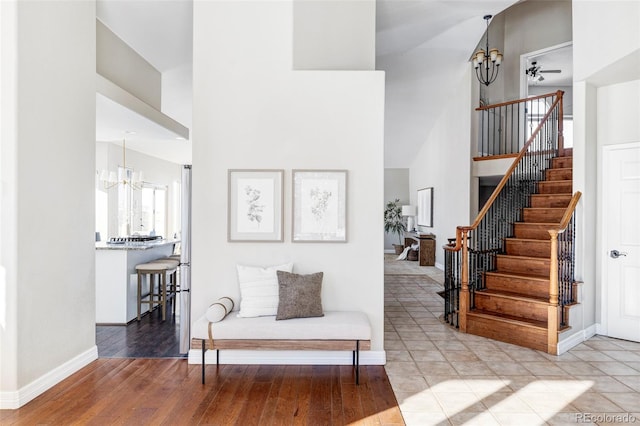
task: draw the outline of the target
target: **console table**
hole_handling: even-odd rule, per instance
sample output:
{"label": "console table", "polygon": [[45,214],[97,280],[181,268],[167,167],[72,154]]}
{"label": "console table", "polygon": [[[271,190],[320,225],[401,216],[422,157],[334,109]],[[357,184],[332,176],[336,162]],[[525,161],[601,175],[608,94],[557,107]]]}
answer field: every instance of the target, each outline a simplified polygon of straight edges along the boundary
{"label": "console table", "polygon": [[435,234],[422,234],[414,232],[405,232],[405,246],[407,247],[417,242],[419,243],[419,266],[435,266]]}

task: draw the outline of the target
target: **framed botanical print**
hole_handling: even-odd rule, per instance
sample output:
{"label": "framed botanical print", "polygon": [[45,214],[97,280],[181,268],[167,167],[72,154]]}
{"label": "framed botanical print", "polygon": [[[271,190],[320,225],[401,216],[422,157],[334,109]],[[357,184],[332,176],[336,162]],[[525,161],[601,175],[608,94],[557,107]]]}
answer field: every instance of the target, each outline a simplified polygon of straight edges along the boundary
{"label": "framed botanical print", "polygon": [[244,241],[249,242],[268,241],[283,242],[283,194],[284,170],[242,170],[234,169],[228,171],[228,241]]}
{"label": "framed botanical print", "polygon": [[292,181],[293,190],[292,215],[292,242],[347,242],[347,170],[293,170]]}

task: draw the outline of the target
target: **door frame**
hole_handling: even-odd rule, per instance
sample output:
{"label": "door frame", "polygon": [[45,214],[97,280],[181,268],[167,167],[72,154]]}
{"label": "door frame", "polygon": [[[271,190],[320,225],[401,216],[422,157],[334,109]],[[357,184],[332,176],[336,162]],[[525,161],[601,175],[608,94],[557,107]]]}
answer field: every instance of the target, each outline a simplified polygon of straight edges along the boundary
{"label": "door frame", "polygon": [[600,286],[600,323],[598,329],[598,334],[609,336],[608,326],[609,324],[609,313],[608,300],[609,288],[606,284],[608,281],[608,247],[606,238],[609,220],[604,217],[605,213],[605,206],[608,198],[606,189],[608,188],[609,178],[607,173],[608,159],[612,151],[624,149],[635,148],[640,149],[640,141],[635,142],[607,145],[602,146],[600,158],[599,176],[602,176],[598,183],[598,193],[602,200],[599,204],[599,225],[598,227],[600,238],[599,244],[596,244],[597,250],[597,256],[596,261],[599,266],[600,272],[597,276]]}
{"label": "door frame", "polygon": [[531,52],[527,52],[520,55],[520,70],[519,74],[520,78],[520,99],[524,99],[528,97],[528,78],[525,72],[521,72],[527,69],[527,62],[529,58],[539,56],[550,52],[568,47],[573,45],[573,41],[566,42],[551,46]]}

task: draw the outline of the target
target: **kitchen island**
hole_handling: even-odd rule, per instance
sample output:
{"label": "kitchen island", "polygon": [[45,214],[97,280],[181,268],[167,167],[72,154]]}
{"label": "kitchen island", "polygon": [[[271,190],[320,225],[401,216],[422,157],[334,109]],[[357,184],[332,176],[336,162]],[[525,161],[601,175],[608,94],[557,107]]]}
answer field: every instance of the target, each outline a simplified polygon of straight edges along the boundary
{"label": "kitchen island", "polygon": [[[169,256],[173,253],[175,244],[179,243],[179,240],[173,239],[167,240],[162,239],[153,241],[137,242],[122,242],[115,244],[104,242],[96,242],[96,324],[110,324],[125,325],[137,317],[137,278],[136,265]],[[148,312],[148,305],[143,304],[141,312]],[[144,282],[146,289],[142,288],[144,293],[148,292],[148,283]]]}

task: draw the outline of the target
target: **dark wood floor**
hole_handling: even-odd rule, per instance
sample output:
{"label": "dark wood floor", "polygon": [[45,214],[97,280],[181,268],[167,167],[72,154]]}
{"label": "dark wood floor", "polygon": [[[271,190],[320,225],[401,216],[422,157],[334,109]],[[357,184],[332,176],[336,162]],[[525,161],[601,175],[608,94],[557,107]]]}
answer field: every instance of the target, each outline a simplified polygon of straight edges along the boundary
{"label": "dark wood floor", "polygon": [[198,425],[203,424],[226,425],[400,425],[405,424],[383,366],[361,366],[360,385],[356,386],[352,366],[280,366],[236,365],[208,366],[206,372],[206,385],[201,385],[200,365],[190,365],[183,359],[108,359],[102,358],[92,363],[19,409],[0,411],[0,425],[64,424],[95,425],[125,424],[138,425]]}
{"label": "dark wood floor", "polygon": [[186,354],[179,354],[179,331],[180,317],[178,308],[176,316],[170,315],[172,304],[168,303],[166,320],[162,321],[160,309],[156,309],[150,313],[142,317],[140,322],[135,320],[127,325],[106,326],[100,325],[96,326],[96,341],[99,357],[104,358],[163,358],[186,357]]}

